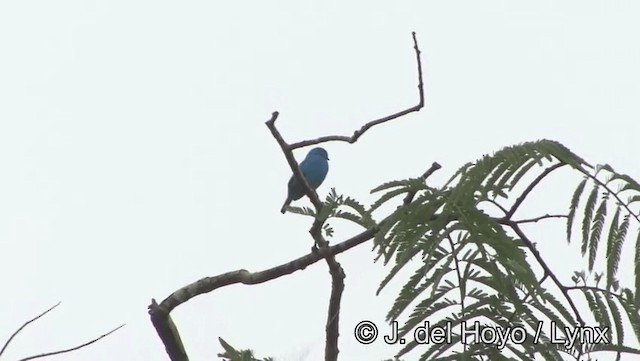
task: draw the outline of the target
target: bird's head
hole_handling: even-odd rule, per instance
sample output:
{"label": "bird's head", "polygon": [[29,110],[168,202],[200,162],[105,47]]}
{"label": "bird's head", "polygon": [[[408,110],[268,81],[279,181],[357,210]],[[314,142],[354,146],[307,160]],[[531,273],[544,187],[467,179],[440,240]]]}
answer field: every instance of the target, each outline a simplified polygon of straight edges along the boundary
{"label": "bird's head", "polygon": [[320,147],[316,147],[318,148],[314,148],[308,153],[308,157],[319,157],[329,160],[327,151],[324,148]]}

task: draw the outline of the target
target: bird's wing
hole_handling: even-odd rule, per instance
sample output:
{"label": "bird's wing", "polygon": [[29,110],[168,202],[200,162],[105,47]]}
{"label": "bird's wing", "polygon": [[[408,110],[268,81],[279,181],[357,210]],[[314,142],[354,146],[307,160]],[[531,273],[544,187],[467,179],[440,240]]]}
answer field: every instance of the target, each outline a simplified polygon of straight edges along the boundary
{"label": "bird's wing", "polygon": [[307,159],[304,159],[299,165],[300,170],[302,174],[305,178],[306,179],[308,175],[308,171],[309,165]]}
{"label": "bird's wing", "polygon": [[[304,178],[307,179],[308,175],[308,171],[303,168],[302,163],[299,166],[301,172]],[[298,183],[298,181],[294,173],[292,175],[289,181],[289,185],[291,185],[295,183]]]}

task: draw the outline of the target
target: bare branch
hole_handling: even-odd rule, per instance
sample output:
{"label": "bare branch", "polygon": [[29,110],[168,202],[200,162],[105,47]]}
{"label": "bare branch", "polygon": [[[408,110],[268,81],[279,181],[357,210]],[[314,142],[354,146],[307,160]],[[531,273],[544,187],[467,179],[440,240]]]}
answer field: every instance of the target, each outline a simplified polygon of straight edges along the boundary
{"label": "bare branch", "polygon": [[549,276],[562,293],[569,304],[577,319],[581,326],[585,326],[585,323],[581,317],[579,312],[573,301],[570,297],[566,288],[559,280],[547,264],[531,241],[514,221],[506,220],[506,224],[510,226],[525,244],[529,249],[543,269],[544,271],[544,277]]}
{"label": "bare branch", "polygon": [[[345,276],[344,271],[339,263],[335,260],[335,253],[326,257],[326,260],[332,280],[332,284],[331,293],[328,310],[327,321],[325,328],[326,337],[325,348],[325,361],[338,361],[339,318],[341,298],[344,288],[344,280]],[[321,251],[328,248],[329,243],[322,236],[321,225],[324,221],[317,216],[309,231],[314,240],[314,248],[312,248],[312,253],[319,252],[315,247],[317,245]]]}
{"label": "bare branch", "polygon": [[58,303],[48,309],[35,317],[27,321],[18,328],[9,338],[6,342],[3,347],[0,351],[0,356],[2,355],[7,348],[11,342],[26,326],[42,317],[57,307],[62,303],[58,301]]}
{"label": "bare branch", "polygon": [[106,337],[115,332],[121,328],[125,326],[125,323],[119,326],[104,334],[85,343],[68,349],[35,355],[22,359],[18,361],[26,361],[50,356],[62,354],[78,350],[90,345]]}
{"label": "bare branch", "polygon": [[490,203],[495,206],[499,209],[504,213],[507,214],[508,212],[505,208],[496,201],[488,198],[488,199],[483,200],[485,201],[489,203]]}
{"label": "bare branch", "polygon": [[329,247],[322,247],[316,251],[294,260],[263,271],[252,273],[243,269],[229,272],[213,277],[206,277],[179,289],[170,295],[158,305],[154,299],[148,308],[151,320],[159,336],[164,344],[168,354],[172,361],[188,361],[187,355],[181,352],[180,336],[170,317],[169,313],[178,306],[197,296],[228,285],[239,283],[250,285],[263,283],[282,276],[304,269],[322,259],[341,253],[373,238],[378,228],[367,230],[345,241]]}
{"label": "bare branch", "polygon": [[339,351],[338,347],[339,329],[339,319],[341,299],[344,288],[344,280],[345,276],[344,271],[340,265],[335,259],[333,255],[331,258],[327,258],[327,261],[332,279],[332,288],[328,310],[327,321],[325,330],[326,334],[325,353],[325,361],[337,361]]}
{"label": "bare branch", "polygon": [[294,149],[306,146],[332,141],[340,141],[347,142],[352,144],[356,142],[366,131],[375,126],[420,110],[424,107],[424,89],[422,71],[422,67],[420,59],[420,52],[417,41],[415,32],[412,32],[412,36],[413,40],[417,63],[418,79],[419,101],[417,105],[388,116],[383,117],[369,122],[363,125],[360,129],[356,130],[351,137],[345,136],[326,136],[311,140],[307,140],[295,143],[290,145],[290,149]]}
{"label": "bare branch", "polygon": [[556,214],[550,215],[552,214],[547,214],[545,215],[529,219],[525,219],[516,221],[512,221],[517,224],[531,223],[546,219],[559,218],[566,218],[569,216],[562,214]]}
{"label": "bare branch", "polygon": [[546,169],[532,181],[518,198],[517,198],[512,207],[505,216],[506,220],[511,218],[528,195],[547,175],[559,168],[567,164],[565,163],[558,163]]}

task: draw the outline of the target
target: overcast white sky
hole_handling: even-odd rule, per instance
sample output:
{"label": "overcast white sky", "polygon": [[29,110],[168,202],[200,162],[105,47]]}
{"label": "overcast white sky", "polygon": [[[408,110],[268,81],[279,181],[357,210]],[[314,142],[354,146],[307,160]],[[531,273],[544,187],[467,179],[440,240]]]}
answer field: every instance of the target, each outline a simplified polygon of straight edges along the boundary
{"label": "overcast white sky", "polygon": [[[417,31],[425,71],[426,109],[369,131],[357,144],[328,143],[330,172],[319,192],[323,198],[331,187],[368,203],[375,199],[367,192],[385,181],[420,175],[434,160],[444,166],[433,178],[434,184],[448,178],[460,165],[510,144],[543,138],[558,140],[594,164],[606,162],[638,179],[636,142],[640,125],[640,3],[636,1],[459,1],[356,2],[324,1],[235,2],[197,1],[0,1],[0,193],[0,338],[2,342],[23,322],[61,300],[63,305],[21,334],[6,352],[7,360],[76,345],[125,322],[127,326],[105,340],[59,360],[164,360],[166,355],[145,310],[152,297],[161,300],[176,289],[198,279],[241,268],[256,272],[306,254],[312,244],[307,232],[311,219],[279,212],[291,171],[264,123],[275,109],[282,113],[277,124],[286,140],[295,141],[331,134],[349,135],[364,122],[405,108],[417,102],[415,59],[410,31]],[[320,262],[304,271],[257,286],[236,285],[193,299],[172,314],[192,360],[212,360],[221,349],[216,337],[280,360],[321,360],[324,349],[324,329],[331,280],[325,263]],[[379,342],[364,346],[355,341],[351,330],[361,320],[383,321],[400,283],[375,298],[374,291],[387,270],[374,263],[369,243],[337,257],[347,274],[342,306],[340,349],[341,360],[382,360],[399,350]],[[546,222],[532,233],[553,265],[565,267],[564,281],[580,266],[567,256],[562,222]],[[564,211],[569,202],[572,178],[554,178],[567,186],[547,185],[522,216]],[[360,231],[355,226],[336,224],[336,242]],[[623,265],[621,272],[632,276],[632,269]]]}

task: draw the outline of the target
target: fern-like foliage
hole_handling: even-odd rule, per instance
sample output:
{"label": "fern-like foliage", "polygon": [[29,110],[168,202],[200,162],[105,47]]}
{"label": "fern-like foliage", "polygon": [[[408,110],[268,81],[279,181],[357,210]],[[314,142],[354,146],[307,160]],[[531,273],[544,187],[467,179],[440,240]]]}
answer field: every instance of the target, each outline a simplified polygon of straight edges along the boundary
{"label": "fern-like foliage", "polygon": [[[569,211],[571,216],[567,220],[567,241],[570,242],[572,238],[572,229],[577,221],[575,216],[581,209],[580,199],[584,197],[584,190],[591,182],[591,190],[582,208],[582,256],[589,252],[589,271],[593,270],[595,258],[602,241],[606,242],[606,271],[606,289],[615,289],[617,282],[616,277],[624,243],[627,239],[630,223],[639,224],[640,220],[638,209],[638,203],[640,199],[640,184],[627,175],[617,173],[610,165],[600,165],[595,167],[593,174],[585,173],[585,178],[577,187],[571,200]],[[636,252],[634,263],[635,271],[634,294],[638,295],[637,291],[640,287],[640,242],[636,242],[635,248]],[[608,218],[607,209],[614,209],[613,215]]]}
{"label": "fern-like foliage", "polygon": [[255,358],[252,350],[237,350],[228,343],[223,339],[219,337],[218,340],[225,351],[225,353],[217,355],[226,361],[275,361],[273,358],[269,357],[263,359],[259,359]]}
{"label": "fern-like foliage", "polygon": [[[417,267],[400,291],[387,315],[388,322],[404,320],[398,335],[408,340],[396,357],[420,348],[420,360],[462,360],[541,359],[548,360],[579,359],[592,352],[603,350],[618,353],[640,354],[640,350],[625,346],[624,319],[631,324],[636,341],[640,340],[640,318],[637,312],[637,297],[640,286],[640,235],[636,239],[635,282],[631,288],[620,288],[616,278],[624,244],[628,237],[630,223],[640,224],[637,212],[632,207],[640,201],[640,185],[629,176],[618,174],[609,165],[593,167],[558,142],[543,140],[508,147],[463,166],[441,187],[428,186],[421,179],[410,179],[386,183],[374,189],[373,193],[384,192],[369,209],[359,208],[346,218],[363,226],[375,224],[370,217],[372,211],[401,195],[415,194],[413,201],[403,204],[377,225],[380,229],[373,240],[377,257],[392,267],[381,283],[378,293],[408,267]],[[597,256],[606,251],[605,288],[583,284],[564,285],[548,266],[513,215],[540,181],[562,166],[584,176],[568,199],[570,203],[567,215],[567,240],[572,241],[574,224],[581,222],[581,253],[587,258],[589,272],[597,268]],[[610,329],[611,343],[606,345],[587,342],[569,342],[575,325],[586,325],[585,317],[589,315],[601,327]],[[488,327],[516,330],[523,336],[522,342],[507,342],[503,345],[470,342],[468,335]],[[415,332],[426,323],[433,327],[449,327],[454,342],[421,344],[414,339]],[[581,296],[588,303],[589,311],[578,312],[574,299]],[[334,200],[328,214],[338,218],[337,206],[348,205],[345,200]],[[502,211],[498,216],[487,213],[487,207]],[[574,278],[577,282],[588,278],[584,272]],[[502,355],[509,352],[512,359]]]}

